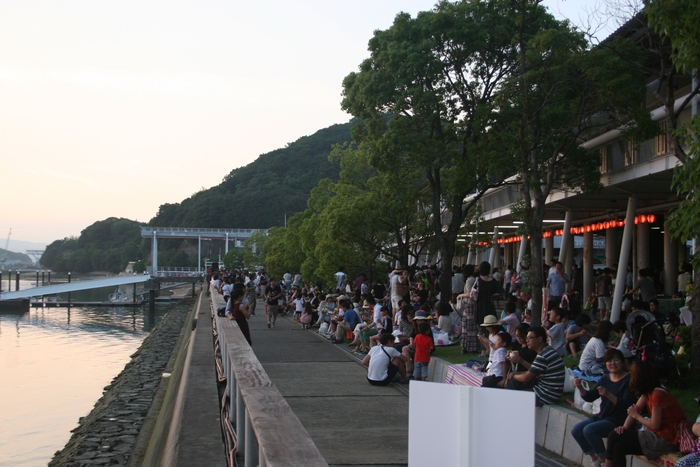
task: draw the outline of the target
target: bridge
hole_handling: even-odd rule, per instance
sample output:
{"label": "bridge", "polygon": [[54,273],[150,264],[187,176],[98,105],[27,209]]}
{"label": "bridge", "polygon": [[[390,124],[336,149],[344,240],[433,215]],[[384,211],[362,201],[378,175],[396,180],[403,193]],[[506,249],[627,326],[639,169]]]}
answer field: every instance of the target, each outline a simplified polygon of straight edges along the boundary
{"label": "bridge", "polygon": [[213,228],[192,228],[170,227],[141,227],[141,234],[142,238],[151,238],[152,242],[152,264],[149,271],[155,276],[160,274],[158,267],[158,239],[198,239],[198,272],[202,272],[202,240],[217,239],[225,240],[225,253],[228,253],[230,240],[234,242],[234,247],[242,247],[244,241],[251,237],[255,233],[261,231],[267,232],[267,229],[235,229]]}
{"label": "bridge", "polygon": [[[0,294],[0,300],[25,299],[33,297],[38,297],[98,288],[114,287],[122,285],[127,285],[141,283],[151,280],[151,275],[137,275],[135,276],[123,276],[85,281],[80,281],[35,287],[13,292],[7,292]],[[178,278],[178,280],[183,279],[184,282],[187,278]]]}

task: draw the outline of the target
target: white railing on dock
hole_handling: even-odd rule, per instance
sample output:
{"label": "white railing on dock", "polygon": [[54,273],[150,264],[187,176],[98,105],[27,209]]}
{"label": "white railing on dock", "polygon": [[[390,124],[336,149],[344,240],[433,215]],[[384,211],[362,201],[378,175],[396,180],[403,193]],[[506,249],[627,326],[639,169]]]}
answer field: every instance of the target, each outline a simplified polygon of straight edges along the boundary
{"label": "white railing on dock", "polygon": [[234,425],[237,439],[236,443],[243,456],[245,467],[263,466],[268,467],[294,466],[327,467],[328,465],[320,453],[306,430],[277,389],[273,384],[241,332],[236,322],[216,315],[217,306],[224,305],[223,296],[212,291],[211,299],[221,352],[222,366],[227,379],[227,392],[230,402],[230,423]]}

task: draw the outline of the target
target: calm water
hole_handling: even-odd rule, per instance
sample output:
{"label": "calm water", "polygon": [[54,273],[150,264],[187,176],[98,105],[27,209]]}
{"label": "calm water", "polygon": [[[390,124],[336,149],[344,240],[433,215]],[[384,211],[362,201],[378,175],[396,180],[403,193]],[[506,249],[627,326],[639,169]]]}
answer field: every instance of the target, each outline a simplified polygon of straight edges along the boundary
{"label": "calm water", "polygon": [[[101,395],[103,390],[124,367],[150,330],[169,307],[158,307],[155,312],[149,313],[146,308],[32,308],[28,314],[0,314],[0,467],[45,466],[56,451],[64,447],[80,417],[87,415]],[[104,300],[113,289],[90,292],[95,298],[81,297],[79,293],[73,293],[72,298],[76,300]]]}

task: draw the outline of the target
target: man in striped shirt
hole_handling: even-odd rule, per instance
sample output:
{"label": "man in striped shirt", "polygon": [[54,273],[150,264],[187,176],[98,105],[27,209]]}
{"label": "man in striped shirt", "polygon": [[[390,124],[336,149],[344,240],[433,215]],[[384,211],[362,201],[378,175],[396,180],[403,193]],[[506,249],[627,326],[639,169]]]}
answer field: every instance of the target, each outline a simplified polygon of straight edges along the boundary
{"label": "man in striped shirt", "polygon": [[531,390],[536,393],[536,406],[557,404],[563,392],[565,373],[563,358],[547,344],[547,335],[545,329],[541,327],[533,327],[528,330],[526,341],[528,348],[534,351],[538,354],[527,372],[511,373],[506,377],[506,388],[520,390]]}

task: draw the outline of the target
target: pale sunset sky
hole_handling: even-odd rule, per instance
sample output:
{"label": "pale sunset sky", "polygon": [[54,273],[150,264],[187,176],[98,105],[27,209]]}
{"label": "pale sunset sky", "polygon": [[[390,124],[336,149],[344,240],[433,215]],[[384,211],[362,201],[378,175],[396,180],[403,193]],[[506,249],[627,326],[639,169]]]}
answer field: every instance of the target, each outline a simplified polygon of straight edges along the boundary
{"label": "pale sunset sky", "polygon": [[[350,120],[339,106],[342,80],[368,56],[367,43],[375,29],[387,29],[400,10],[414,14],[433,7],[435,0],[326,0],[190,1],[0,0],[0,241],[1,248],[11,227],[12,239],[43,243],[78,234],[89,224],[112,216],[147,222],[163,203],[178,203],[200,189],[217,185],[232,169],[248,164],[261,155],[327,126]],[[569,18],[574,24],[584,24],[597,3],[593,0],[545,0],[545,4],[556,16]]]}

